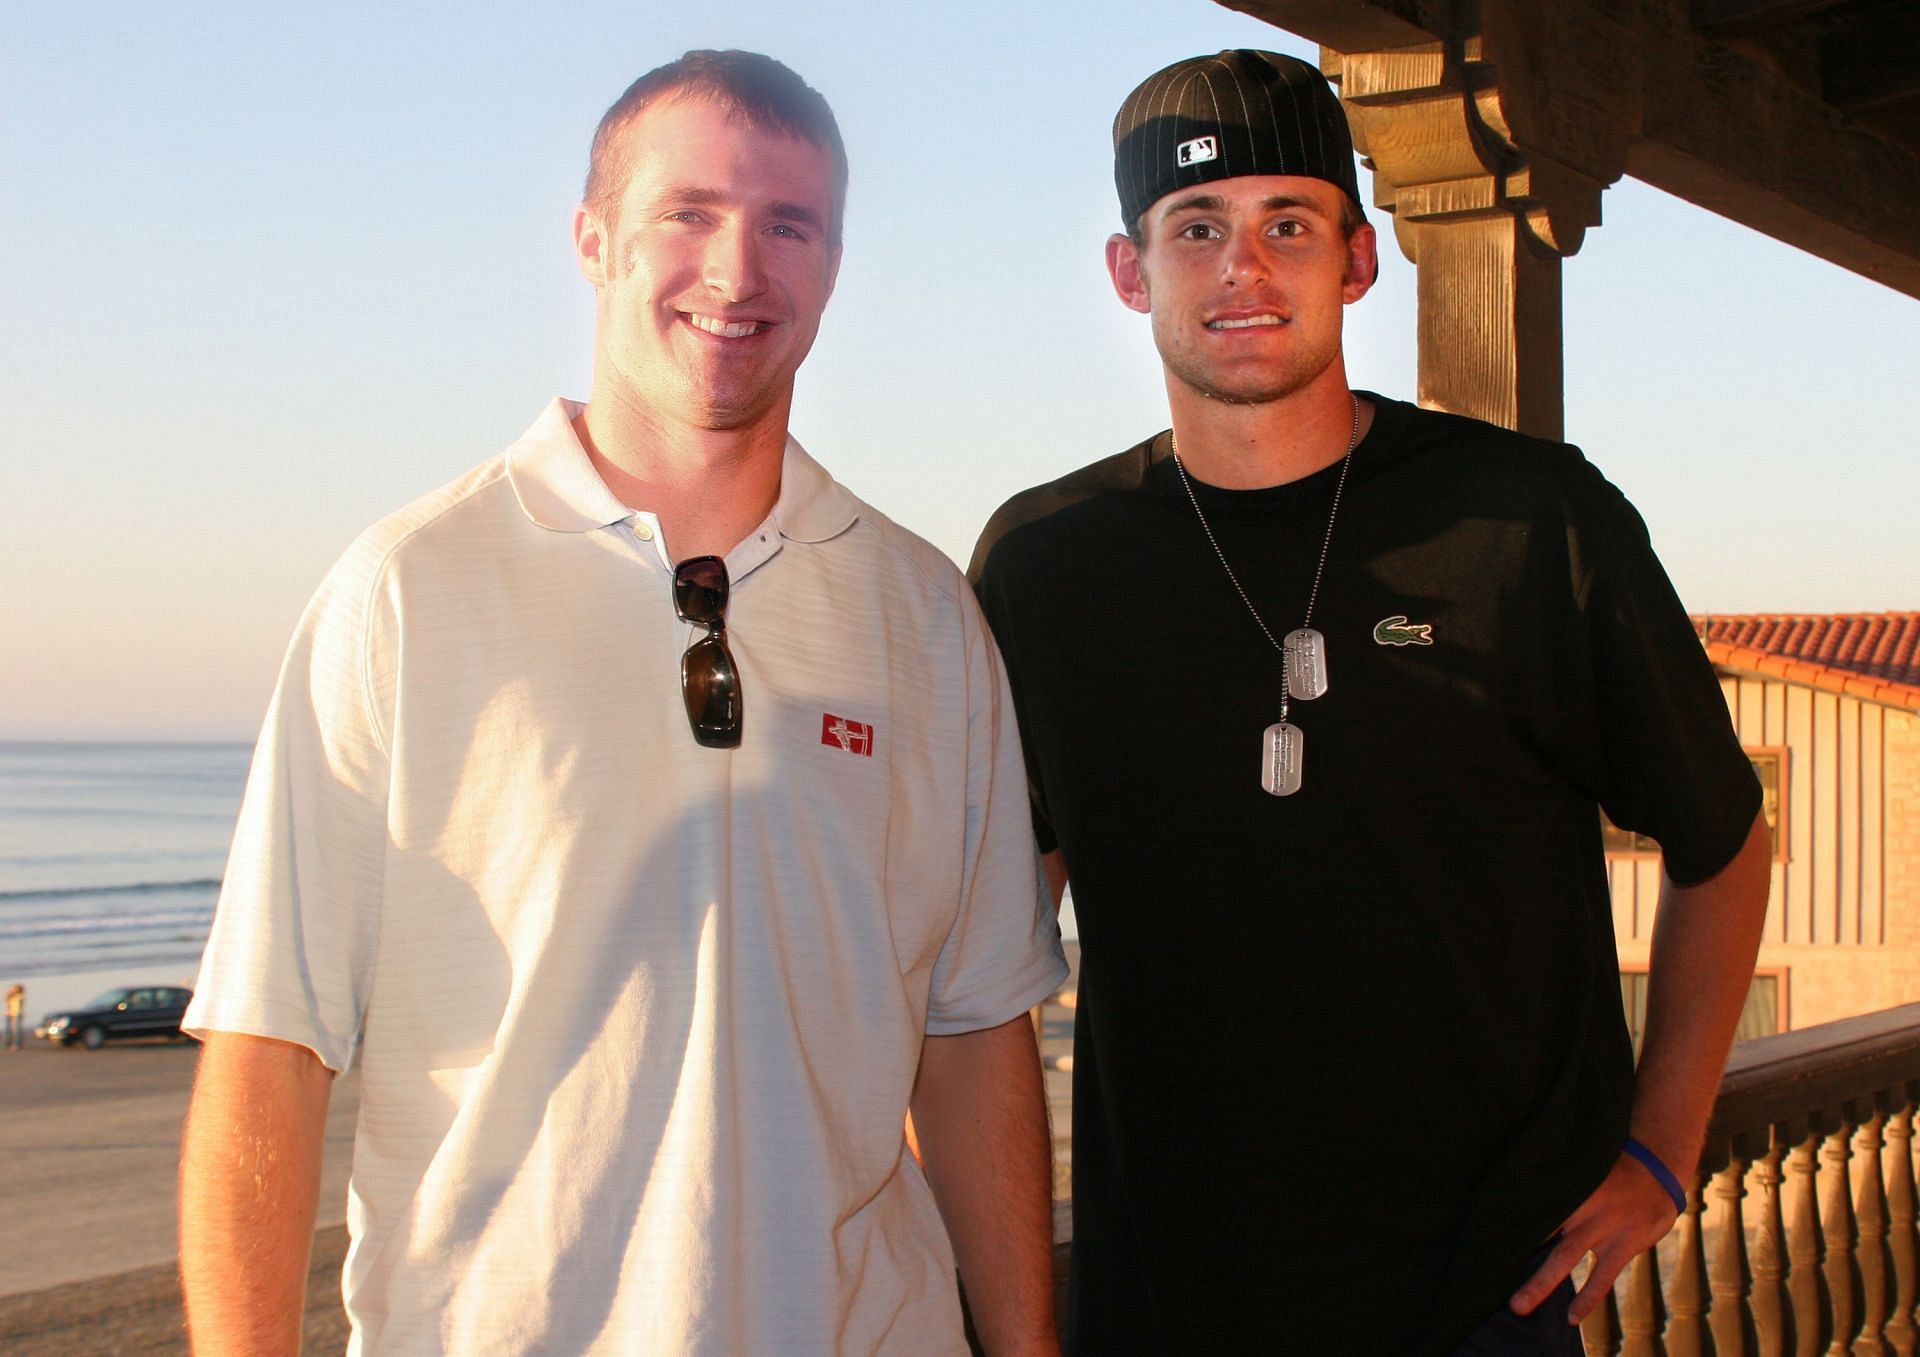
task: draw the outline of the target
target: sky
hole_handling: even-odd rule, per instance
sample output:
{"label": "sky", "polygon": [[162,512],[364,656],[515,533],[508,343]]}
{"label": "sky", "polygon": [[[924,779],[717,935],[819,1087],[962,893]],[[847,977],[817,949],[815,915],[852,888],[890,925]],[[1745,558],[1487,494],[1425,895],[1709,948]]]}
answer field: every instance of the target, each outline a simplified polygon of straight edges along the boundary
{"label": "sky", "polygon": [[[1108,124],[1127,91],[1161,65],[1226,46],[1266,46],[1314,59],[1312,45],[1205,0],[971,0],[967,5],[725,3],[292,4],[97,1],[6,7],[0,73],[0,739],[252,739],[289,634],[316,582],[362,527],[500,451],[557,394],[584,397],[591,374],[592,293],[573,265],[569,227],[594,123],[632,78],[694,46],[766,50],[800,71],[837,109],[853,166],[844,265],[813,354],[799,376],[792,431],[854,491],[963,562],[985,518],[1009,494],[1131,445],[1168,422],[1147,322],[1114,299],[1101,259],[1116,219]],[[1920,608],[1910,391],[1920,344],[1920,303],[1631,181],[1605,195],[1605,222],[1565,266],[1566,431],[1638,505],[1683,598],[1695,612]],[[1413,269],[1384,236],[1382,282],[1347,315],[1346,357],[1354,385],[1410,399],[1415,378]]]}

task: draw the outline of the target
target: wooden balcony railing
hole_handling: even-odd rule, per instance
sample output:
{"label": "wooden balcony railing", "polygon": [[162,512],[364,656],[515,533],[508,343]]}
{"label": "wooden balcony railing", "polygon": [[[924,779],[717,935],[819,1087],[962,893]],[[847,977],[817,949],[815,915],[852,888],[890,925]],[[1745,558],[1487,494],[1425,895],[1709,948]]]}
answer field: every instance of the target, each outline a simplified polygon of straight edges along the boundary
{"label": "wooden balcony railing", "polygon": [[1688,1208],[1661,1247],[1634,1260],[1605,1305],[1582,1326],[1588,1357],[1842,1357],[1846,1354],[1916,1354],[1920,1235],[1916,1233],[1915,1112],[1920,1093],[1920,1003],[1744,1043],[1730,1057],[1711,1121],[1700,1171],[1689,1192]]}
{"label": "wooden balcony railing", "polygon": [[[1920,1002],[1741,1044],[1728,1061],[1687,1208],[1663,1243],[1635,1260],[1581,1331],[1588,1357],[1848,1357],[1863,1354],[1920,1355],[1920,1224],[1917,1219],[1915,1124],[1920,1095]],[[1057,1284],[1063,1282],[1073,1226],[1065,1202],[1055,1204]]]}

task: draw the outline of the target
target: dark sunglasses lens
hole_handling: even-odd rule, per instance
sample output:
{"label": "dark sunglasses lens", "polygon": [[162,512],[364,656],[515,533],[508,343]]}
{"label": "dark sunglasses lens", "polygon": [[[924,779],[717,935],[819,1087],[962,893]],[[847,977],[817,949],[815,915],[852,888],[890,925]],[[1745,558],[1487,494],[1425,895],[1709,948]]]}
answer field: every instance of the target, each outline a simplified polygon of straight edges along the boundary
{"label": "dark sunglasses lens", "polygon": [[674,590],[676,608],[682,620],[702,625],[711,625],[723,619],[728,600],[729,583],[723,560],[713,556],[702,556],[682,562],[675,571]]}
{"label": "dark sunglasses lens", "polygon": [[682,661],[682,684],[684,701],[695,740],[704,747],[736,748],[741,742],[741,697],[739,680],[732,656],[723,640],[711,635],[698,641],[685,652]]}

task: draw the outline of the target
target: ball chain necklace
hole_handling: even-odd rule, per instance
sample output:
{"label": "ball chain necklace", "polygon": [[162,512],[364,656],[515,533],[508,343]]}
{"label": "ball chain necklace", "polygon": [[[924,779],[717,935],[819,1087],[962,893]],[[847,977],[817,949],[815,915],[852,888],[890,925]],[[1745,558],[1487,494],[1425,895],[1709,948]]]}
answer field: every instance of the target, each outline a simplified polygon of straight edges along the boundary
{"label": "ball chain necklace", "polygon": [[1301,785],[1304,738],[1299,728],[1289,722],[1290,700],[1311,700],[1328,692],[1325,637],[1310,625],[1324,571],[1341,497],[1360,431],[1360,403],[1351,393],[1352,423],[1302,624],[1278,642],[1233,571],[1204,514],[1177,450],[1177,438],[1172,441],[1172,460],[1200,525],[1229,579],[1264,636],[1282,656],[1284,679],[1280,695],[1279,721],[1267,727],[1263,734],[1261,781],[1263,790],[1278,797],[1296,793]]}

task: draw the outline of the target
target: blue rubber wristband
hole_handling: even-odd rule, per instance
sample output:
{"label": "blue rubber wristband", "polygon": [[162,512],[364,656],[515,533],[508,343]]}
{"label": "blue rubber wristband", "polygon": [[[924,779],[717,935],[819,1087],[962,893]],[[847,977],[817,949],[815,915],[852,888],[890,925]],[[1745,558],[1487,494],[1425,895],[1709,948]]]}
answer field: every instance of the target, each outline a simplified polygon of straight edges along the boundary
{"label": "blue rubber wristband", "polygon": [[1687,1204],[1686,1194],[1676,1176],[1656,1154],[1636,1139],[1628,1137],[1624,1147],[1625,1152],[1643,1165],[1672,1199],[1677,1213],[1684,1214]]}

